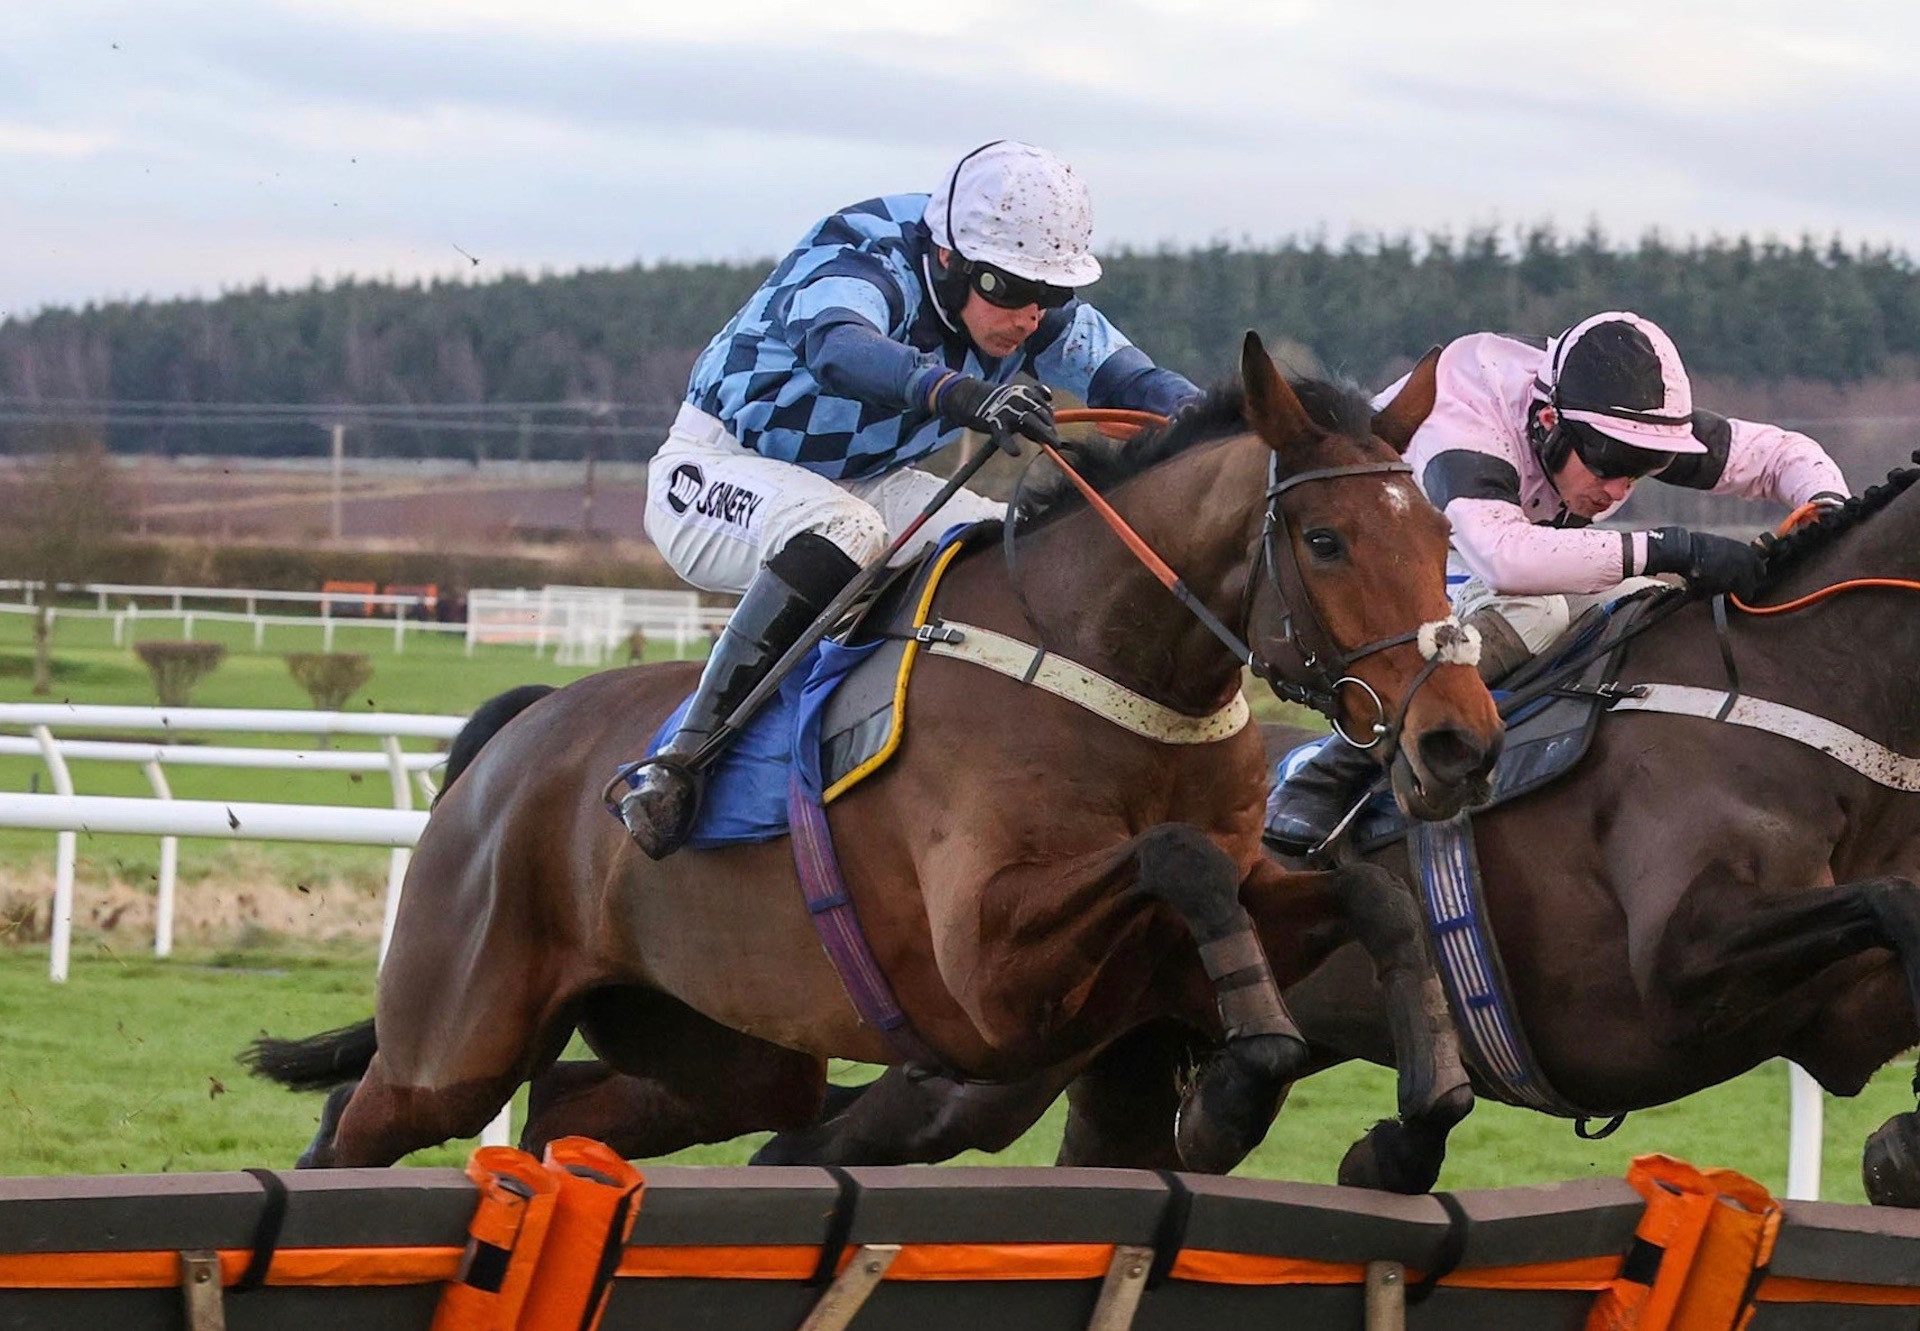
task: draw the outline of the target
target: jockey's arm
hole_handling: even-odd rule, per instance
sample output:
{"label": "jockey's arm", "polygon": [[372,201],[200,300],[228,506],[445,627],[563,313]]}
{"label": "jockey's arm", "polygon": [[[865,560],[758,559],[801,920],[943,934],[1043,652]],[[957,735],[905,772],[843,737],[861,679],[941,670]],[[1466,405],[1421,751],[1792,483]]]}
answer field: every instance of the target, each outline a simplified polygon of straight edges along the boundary
{"label": "jockey's arm", "polygon": [[1645,569],[1646,534],[1586,528],[1557,528],[1530,523],[1521,506],[1519,475],[1510,462],[1494,454],[1470,448],[1454,448],[1434,453],[1421,469],[1423,486],[1430,500],[1446,515],[1452,526],[1452,544],[1468,568],[1496,594],[1515,596],[1600,592]]}
{"label": "jockey's arm", "polygon": [[850,253],[840,257],[794,293],[783,320],[788,338],[814,380],[827,392],[899,410],[925,401],[926,392],[946,370],[934,354],[921,352],[882,331],[904,322],[905,300],[885,265],[867,255]]}
{"label": "jockey's arm", "polygon": [[1077,299],[1047,315],[1025,352],[1033,376],[1049,386],[1073,393],[1093,407],[1125,408],[1169,415],[1200,391],[1181,374],[1158,366],[1093,306]]}
{"label": "jockey's arm", "polygon": [[1694,435],[1706,448],[1706,453],[1684,455],[1655,476],[1664,483],[1796,507],[1820,496],[1844,497],[1850,493],[1840,468],[1817,442],[1810,437],[1775,425],[1727,418],[1703,411],[1694,412]]}

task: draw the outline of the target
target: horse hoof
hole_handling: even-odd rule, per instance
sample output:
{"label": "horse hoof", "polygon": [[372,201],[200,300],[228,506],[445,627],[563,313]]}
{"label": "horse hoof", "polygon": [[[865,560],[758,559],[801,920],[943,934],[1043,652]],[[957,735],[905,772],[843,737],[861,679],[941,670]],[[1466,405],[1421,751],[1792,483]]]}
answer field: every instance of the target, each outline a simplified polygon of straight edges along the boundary
{"label": "horse hoof", "polygon": [[1873,1205],[1920,1209],[1920,1114],[1908,1112],[1893,1116],[1870,1136],[1863,1151],[1862,1172],[1865,1193]]}
{"label": "horse hoof", "polygon": [[1195,1086],[1186,1095],[1175,1123],[1176,1148],[1183,1167],[1195,1173],[1227,1174],[1261,1142],[1277,1111],[1282,1095],[1307,1060],[1306,1044],[1287,1036],[1253,1036],[1233,1041],[1204,1067]]}
{"label": "horse hoof", "polygon": [[1336,1177],[1342,1186],[1359,1187],[1408,1195],[1429,1193],[1437,1181],[1443,1157],[1436,1153],[1423,1153],[1415,1147],[1406,1129],[1398,1120],[1389,1119],[1378,1122],[1346,1152]]}

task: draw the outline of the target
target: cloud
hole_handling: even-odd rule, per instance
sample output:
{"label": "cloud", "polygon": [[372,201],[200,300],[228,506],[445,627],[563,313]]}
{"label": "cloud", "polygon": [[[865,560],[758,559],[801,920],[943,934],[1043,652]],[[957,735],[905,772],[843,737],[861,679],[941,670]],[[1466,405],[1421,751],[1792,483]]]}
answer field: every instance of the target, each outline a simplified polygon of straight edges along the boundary
{"label": "cloud", "polygon": [[1557,10],[1530,0],[1466,0],[1448,7],[1384,2],[1361,13],[1331,0],[992,0],[935,7],[857,0],[806,9],[754,0],[711,0],[678,10],[606,0],[215,0],[189,12],[106,0],[74,0],[13,16],[0,64],[0,157],[12,162],[7,197],[37,243],[0,252],[0,301],[74,300],[109,291],[176,291],[345,270],[443,272],[454,243],[484,258],[480,270],[626,263],[637,257],[744,258],[776,252],[821,212],[871,193],[928,188],[957,152],[1007,133],[1059,147],[1094,185],[1101,244],[1274,238],[1308,229],[1456,230],[1492,219],[1599,220],[1616,233],[1819,229],[1915,243],[1920,179],[1895,165],[1915,160],[1920,97],[1896,65],[1920,33],[1920,12],[1842,0],[1813,12],[1787,0],[1753,0],[1740,19],[1656,0]]}

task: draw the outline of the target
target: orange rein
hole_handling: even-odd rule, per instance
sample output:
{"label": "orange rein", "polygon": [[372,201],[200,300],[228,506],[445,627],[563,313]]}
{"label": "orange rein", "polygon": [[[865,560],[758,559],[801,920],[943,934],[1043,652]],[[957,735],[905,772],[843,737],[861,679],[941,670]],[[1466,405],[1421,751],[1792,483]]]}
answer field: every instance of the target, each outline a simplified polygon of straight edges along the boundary
{"label": "orange rein", "polygon": [[[1847,591],[1881,588],[1920,592],[1920,581],[1872,577],[1841,581],[1785,603],[1771,606],[1752,606],[1734,596],[1729,596],[1730,602],[1744,613],[1759,616],[1778,615],[1809,607]],[[1808,503],[1797,508],[1782,521],[1775,531],[1776,536],[1784,536],[1805,522],[1813,520],[1819,513],[1819,505]]]}
{"label": "orange rein", "polygon": [[[1178,576],[1119,515],[1104,498],[1089,485],[1053,446],[1042,443],[1040,447],[1130,550],[1164,586],[1173,591],[1179,581]],[[1125,440],[1143,429],[1166,424],[1166,417],[1150,412],[1111,408],[1064,409],[1054,414],[1056,425],[1091,424],[1110,437]]]}

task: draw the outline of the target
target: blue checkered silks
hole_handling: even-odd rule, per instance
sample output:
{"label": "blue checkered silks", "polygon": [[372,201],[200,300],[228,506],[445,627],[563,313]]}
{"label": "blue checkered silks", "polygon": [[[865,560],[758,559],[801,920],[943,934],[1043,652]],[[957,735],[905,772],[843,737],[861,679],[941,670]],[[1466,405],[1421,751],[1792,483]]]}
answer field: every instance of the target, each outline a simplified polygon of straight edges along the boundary
{"label": "blue checkered silks", "polygon": [[907,193],[867,200],[834,213],[812,227],[701,354],[693,372],[686,401],[721,421],[739,443],[767,458],[790,462],[829,479],[861,479],[892,471],[953,441],[959,432],[927,411],[927,390],[949,369],[1003,383],[1023,373],[1093,404],[1169,412],[1195,390],[1186,379],[1157,367],[1095,308],[1077,299],[1045,314],[1038,329],[1015,356],[985,360],[928,296],[932,241],[922,220],[929,196]]}

